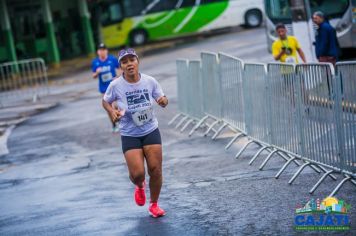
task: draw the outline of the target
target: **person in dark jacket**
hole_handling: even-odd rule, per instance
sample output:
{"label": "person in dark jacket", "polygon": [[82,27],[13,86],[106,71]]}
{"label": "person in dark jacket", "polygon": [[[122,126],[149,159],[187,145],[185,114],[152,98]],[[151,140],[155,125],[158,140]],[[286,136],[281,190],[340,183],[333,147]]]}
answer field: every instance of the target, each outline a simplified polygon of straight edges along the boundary
{"label": "person in dark jacket", "polygon": [[339,55],[339,47],[338,43],[335,29],[330,25],[328,21],[325,20],[325,17],[323,13],[319,11],[318,11],[313,14],[313,22],[318,25],[317,35],[316,38],[315,45],[316,55],[319,62],[327,62],[331,63],[335,65]]}

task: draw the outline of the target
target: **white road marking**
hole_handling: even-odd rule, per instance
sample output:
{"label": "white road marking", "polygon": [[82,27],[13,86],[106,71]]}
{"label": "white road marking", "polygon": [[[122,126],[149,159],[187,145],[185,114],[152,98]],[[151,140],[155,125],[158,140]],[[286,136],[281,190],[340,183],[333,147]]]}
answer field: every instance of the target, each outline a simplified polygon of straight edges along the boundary
{"label": "white road marking", "polygon": [[5,132],[0,138],[0,156],[5,155],[9,153],[9,151],[7,147],[7,141],[9,136],[10,136],[12,131],[15,127],[15,125],[11,125],[13,126],[8,127]]}

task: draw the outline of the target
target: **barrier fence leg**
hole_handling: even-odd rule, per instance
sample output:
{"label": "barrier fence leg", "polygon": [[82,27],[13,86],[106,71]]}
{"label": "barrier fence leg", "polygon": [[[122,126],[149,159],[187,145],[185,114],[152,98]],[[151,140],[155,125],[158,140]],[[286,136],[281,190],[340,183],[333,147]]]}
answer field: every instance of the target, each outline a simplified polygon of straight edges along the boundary
{"label": "barrier fence leg", "polygon": [[184,115],[180,113],[176,115],[168,122],[168,125],[174,124],[173,123],[179,116]]}
{"label": "barrier fence leg", "polygon": [[[328,172],[329,171],[322,166],[318,166],[324,173]],[[335,175],[331,174],[329,175],[333,180],[337,180],[337,177]]]}
{"label": "barrier fence leg", "polygon": [[184,121],[188,119],[188,116],[184,116],[177,124],[175,127],[175,129],[179,129],[177,128],[184,123]]}
{"label": "barrier fence leg", "polygon": [[181,132],[183,132],[193,121],[194,123],[194,119],[192,117],[189,121],[188,119],[188,122],[184,125],[180,131]]}
{"label": "barrier fence leg", "polygon": [[324,174],[312,188],[309,192],[311,194],[313,194],[315,190],[316,190],[326,177],[332,173],[333,171],[334,170],[330,170],[324,173]]}
{"label": "barrier fence leg", "polygon": [[289,158],[285,155],[280,152],[280,150],[278,150],[278,152],[276,154],[286,161],[287,161],[291,158]]}
{"label": "barrier fence leg", "polygon": [[311,164],[310,167],[318,173],[320,174],[322,172],[319,168],[321,167],[319,166],[317,166],[313,164]]}
{"label": "barrier fence leg", "polygon": [[224,122],[223,124],[212,137],[212,141],[213,139],[214,141],[221,132],[228,124]]}
{"label": "barrier fence leg", "polygon": [[301,167],[300,165],[300,167],[296,173],[294,175],[289,181],[289,182],[287,183],[292,184],[297,177],[298,177],[301,172],[306,166],[311,165],[311,163],[309,162],[304,163]]}
{"label": "barrier fence leg", "polygon": [[254,143],[254,142],[255,141],[251,140],[242,147],[244,148],[241,148],[241,149],[235,156],[236,159],[239,158],[239,157],[242,153],[247,147],[249,144]]}
{"label": "barrier fence leg", "polygon": [[298,166],[302,165],[298,162],[298,161],[296,157],[291,155],[288,153],[284,154],[286,153],[279,153],[279,152],[276,154],[283,156],[284,156],[288,159],[286,159],[287,161],[292,158],[294,163]]}
{"label": "barrier fence leg", "polygon": [[239,133],[235,135],[229,143],[225,146],[225,150],[228,150],[231,146],[239,137],[240,137],[245,135],[243,133]]}
{"label": "barrier fence leg", "polygon": [[249,165],[253,165],[252,164],[255,160],[260,154],[261,152],[262,154],[262,151],[270,147],[266,146],[262,146],[258,151],[253,157],[250,161],[249,164]]}
{"label": "barrier fence leg", "polygon": [[209,132],[213,129],[214,126],[220,122],[219,120],[215,120],[217,121],[213,122],[204,134],[204,136],[207,136]]}
{"label": "barrier fence leg", "polygon": [[277,152],[279,151],[277,150],[273,150],[265,159],[261,165],[260,164],[259,170],[262,170],[267,163],[273,155]]}
{"label": "barrier fence leg", "polygon": [[334,196],[337,193],[344,183],[352,179],[351,178],[350,176],[346,176],[335,188],[329,196],[330,197]]}
{"label": "barrier fence leg", "polygon": [[296,159],[296,157],[293,157],[289,159],[283,166],[276,175],[275,177],[277,180],[282,173],[288,166],[290,163]]}
{"label": "barrier fence leg", "polygon": [[205,122],[205,120],[209,118],[209,116],[206,116],[202,118],[189,133],[189,137],[190,136]]}
{"label": "barrier fence leg", "polygon": [[34,103],[38,102],[36,101],[39,100],[39,97],[37,93],[34,93],[33,97],[32,98],[32,102]]}

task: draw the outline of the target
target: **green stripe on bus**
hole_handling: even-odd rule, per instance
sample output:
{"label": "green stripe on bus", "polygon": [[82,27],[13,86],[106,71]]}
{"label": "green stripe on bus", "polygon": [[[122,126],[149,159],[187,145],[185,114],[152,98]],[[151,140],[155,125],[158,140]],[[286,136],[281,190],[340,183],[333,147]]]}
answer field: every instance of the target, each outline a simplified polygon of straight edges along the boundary
{"label": "green stripe on bus", "polygon": [[[207,5],[202,5],[198,7],[192,17],[180,29],[178,28],[182,23],[186,17],[189,17],[189,13],[194,10],[192,7],[178,10],[177,9],[174,13],[170,12],[166,12],[162,14],[156,14],[152,17],[147,17],[144,21],[139,24],[137,28],[146,29],[149,35],[150,39],[154,40],[159,38],[181,34],[196,32],[201,28],[205,26],[210,23],[221,15],[225,11],[228,6],[228,2],[224,2],[220,3]],[[159,23],[160,20],[162,23],[154,27],[147,27],[147,25],[154,25],[155,23]],[[165,17],[169,17],[168,19],[164,20]],[[169,14],[171,14],[170,18]]]}

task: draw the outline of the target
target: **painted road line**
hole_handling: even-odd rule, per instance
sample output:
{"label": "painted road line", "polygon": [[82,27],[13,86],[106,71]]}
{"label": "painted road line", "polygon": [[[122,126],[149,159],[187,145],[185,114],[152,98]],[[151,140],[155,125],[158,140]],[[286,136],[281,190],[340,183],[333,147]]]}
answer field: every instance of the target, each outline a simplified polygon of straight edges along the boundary
{"label": "painted road line", "polygon": [[11,125],[11,126],[7,128],[5,132],[0,138],[0,156],[5,155],[9,153],[9,151],[7,147],[7,141],[9,136],[10,136],[12,131],[15,127],[15,125]]}

